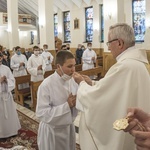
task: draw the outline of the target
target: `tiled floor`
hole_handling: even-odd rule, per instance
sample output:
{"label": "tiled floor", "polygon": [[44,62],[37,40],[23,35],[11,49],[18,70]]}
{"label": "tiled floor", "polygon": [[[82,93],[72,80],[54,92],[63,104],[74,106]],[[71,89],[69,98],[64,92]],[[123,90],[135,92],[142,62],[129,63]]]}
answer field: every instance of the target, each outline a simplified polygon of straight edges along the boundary
{"label": "tiled floor", "polygon": [[[35,112],[31,111],[31,110],[16,103],[16,106],[17,110],[18,110],[32,119],[38,122],[39,122],[39,119],[36,117]],[[74,123],[77,129],[79,127],[80,113],[78,113],[78,115],[75,120]],[[76,135],[76,143],[79,144],[79,136],[77,132]]]}

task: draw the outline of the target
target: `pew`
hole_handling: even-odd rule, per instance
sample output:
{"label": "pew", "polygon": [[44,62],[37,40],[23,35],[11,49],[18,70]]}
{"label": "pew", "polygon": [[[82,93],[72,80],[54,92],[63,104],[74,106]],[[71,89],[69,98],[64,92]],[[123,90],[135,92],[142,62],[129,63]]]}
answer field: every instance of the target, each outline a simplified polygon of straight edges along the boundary
{"label": "pew", "polygon": [[101,66],[97,67],[90,69],[77,72],[84,75],[91,76],[96,75],[97,77],[97,79],[99,79],[103,71],[103,67]]}
{"label": "pew", "polygon": [[43,81],[39,81],[37,82],[31,82],[31,86],[32,100],[32,108],[34,112],[36,108],[37,98],[37,94],[38,88],[42,82]]}
{"label": "pew", "polygon": [[[37,102],[37,92],[38,88],[42,82],[43,81],[39,81],[37,82],[31,82],[31,91],[32,95],[31,93],[32,97],[32,103],[33,101],[32,106],[33,111],[35,111]],[[45,72],[44,77],[45,78],[46,78],[55,72],[55,70],[53,70]]]}
{"label": "pew", "polygon": [[54,68],[53,70],[47,71],[46,71],[44,75],[44,80],[46,78],[55,72]]}
{"label": "pew", "polygon": [[16,80],[15,85],[16,85],[15,88],[15,94],[16,98],[15,101],[21,105],[23,106],[24,104],[24,97],[30,95],[30,87],[23,89],[19,89],[19,84],[28,83],[29,83],[30,86],[30,75],[28,74],[23,76],[17,77],[15,77],[15,82]]}
{"label": "pew", "polygon": [[75,68],[76,72],[81,71],[82,71],[82,64],[77,64],[79,65],[75,65]]}

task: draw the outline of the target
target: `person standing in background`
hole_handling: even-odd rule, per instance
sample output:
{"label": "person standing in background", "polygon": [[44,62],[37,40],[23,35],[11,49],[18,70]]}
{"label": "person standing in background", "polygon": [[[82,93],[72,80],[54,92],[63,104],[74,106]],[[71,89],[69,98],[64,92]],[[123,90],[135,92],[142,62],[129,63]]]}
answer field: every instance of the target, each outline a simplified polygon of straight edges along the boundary
{"label": "person standing in background", "polygon": [[26,48],[23,54],[26,56],[27,61],[29,58],[30,56],[31,58],[32,53],[27,49]]}
{"label": "person standing in background", "polygon": [[87,49],[83,52],[82,59],[83,64],[82,69],[82,70],[86,70],[94,68],[94,63],[96,63],[97,56],[94,50],[92,50],[92,43],[87,43]]}
{"label": "person standing in background", "polygon": [[46,67],[45,61],[44,61],[43,57],[39,54],[40,50],[38,46],[34,46],[33,49],[34,55],[33,53],[29,59],[28,58],[27,66],[27,70],[31,76],[31,81],[35,82],[40,81],[42,81],[44,79],[44,75]]}
{"label": "person standing in background", "polygon": [[43,53],[41,55],[43,58],[46,64],[46,68],[45,71],[49,71],[52,70],[52,63],[54,58],[50,52],[48,50],[48,46],[49,45],[45,44],[43,46]]}
{"label": "person standing in background", "polygon": [[15,80],[12,73],[8,67],[2,64],[3,55],[1,53],[0,55],[0,139],[7,138],[18,134],[18,131],[21,127],[17,113],[13,98],[11,91],[15,88]]}
{"label": "person standing in background", "polygon": [[76,51],[76,60],[77,64],[81,64],[82,59],[83,51],[81,48],[82,45],[80,44],[78,44],[78,47]]}
{"label": "person standing in background", "polygon": [[[16,47],[15,48],[15,54],[11,57],[11,61],[10,64],[11,68],[13,71],[13,73],[14,77],[18,77],[20,76],[27,75],[26,67],[27,63],[27,59],[26,58],[21,52],[21,48],[18,46]],[[23,89],[29,87],[29,84],[23,83],[25,84],[20,84],[19,87],[19,89]]]}

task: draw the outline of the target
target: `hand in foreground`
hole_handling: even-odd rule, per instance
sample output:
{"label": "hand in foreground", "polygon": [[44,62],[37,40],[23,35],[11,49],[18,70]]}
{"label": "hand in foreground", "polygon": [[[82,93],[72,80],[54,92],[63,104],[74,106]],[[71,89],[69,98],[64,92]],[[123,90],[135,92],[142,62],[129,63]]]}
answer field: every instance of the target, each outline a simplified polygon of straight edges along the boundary
{"label": "hand in foreground", "polygon": [[74,79],[77,84],[80,84],[81,81],[84,81],[84,79],[79,73],[75,72],[74,72],[72,76],[73,76]]}
{"label": "hand in foreground", "polygon": [[[150,127],[150,115],[142,110],[138,108],[129,108],[128,111],[127,117],[131,118],[129,120],[129,125],[125,130],[125,132],[130,132],[131,135],[132,133],[132,131],[135,130],[143,131],[146,130],[144,131],[149,131]],[[142,129],[143,127],[143,130]]]}
{"label": "hand in foreground", "polygon": [[129,121],[129,125],[125,130],[125,132],[129,132],[131,135],[135,137],[135,143],[137,146],[137,150],[150,150],[150,115],[142,110],[138,108],[129,108],[128,111],[128,115],[126,115],[130,118]]}
{"label": "hand in foreground", "polygon": [[83,75],[82,76],[87,84],[88,84],[92,86],[92,80],[88,77],[90,76]]}
{"label": "hand in foreground", "polygon": [[72,95],[72,93],[71,93],[68,98],[68,100],[67,100],[70,108],[74,107],[76,104],[76,95]]}
{"label": "hand in foreground", "polygon": [[132,134],[135,138],[135,142],[137,150],[150,150],[150,131],[146,132],[141,131],[137,131],[133,130]]}

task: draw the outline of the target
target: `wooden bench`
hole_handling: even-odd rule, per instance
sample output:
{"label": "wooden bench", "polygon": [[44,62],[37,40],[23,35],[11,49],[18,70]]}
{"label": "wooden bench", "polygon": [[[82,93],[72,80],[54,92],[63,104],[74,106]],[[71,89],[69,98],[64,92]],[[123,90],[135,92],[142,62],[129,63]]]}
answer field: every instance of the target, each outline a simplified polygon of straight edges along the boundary
{"label": "wooden bench", "polygon": [[84,75],[91,76],[96,75],[98,79],[99,79],[103,71],[103,67],[102,66],[98,66],[100,67],[97,67],[90,69],[82,71],[77,72]]}
{"label": "wooden bench", "polygon": [[28,83],[29,83],[30,86],[30,75],[29,74],[27,75],[22,76],[18,77],[15,77],[16,82],[15,85],[16,83],[15,90],[15,97],[16,97],[15,101],[21,105],[23,106],[24,104],[24,97],[30,95],[30,87],[23,89],[19,89],[19,84]]}
{"label": "wooden bench", "polygon": [[54,68],[53,70],[47,71],[46,71],[44,75],[44,80],[46,78],[55,72]]}
{"label": "wooden bench", "polygon": [[81,71],[82,71],[82,64],[77,64],[79,65],[75,65],[75,68],[76,72]]}
{"label": "wooden bench", "polygon": [[31,90],[32,96],[32,100],[33,104],[32,102],[32,107],[33,111],[35,111],[37,102],[37,94],[38,88],[42,82],[43,81],[39,81],[37,82],[31,82]]}

